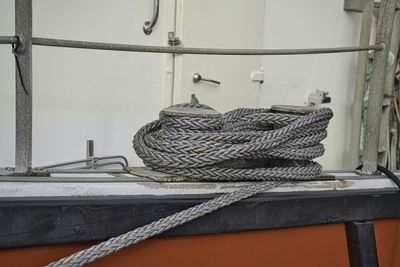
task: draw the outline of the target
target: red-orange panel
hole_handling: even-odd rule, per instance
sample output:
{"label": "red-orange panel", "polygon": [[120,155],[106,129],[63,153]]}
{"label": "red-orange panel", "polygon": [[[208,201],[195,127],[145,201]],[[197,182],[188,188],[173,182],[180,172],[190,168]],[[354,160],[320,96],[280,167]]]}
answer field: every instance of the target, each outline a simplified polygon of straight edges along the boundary
{"label": "red-orange panel", "polygon": [[[323,225],[282,229],[211,235],[151,239],[130,247],[91,264],[90,266],[171,266],[177,267],[182,266],[269,266],[281,267],[286,266],[328,267],[349,266],[344,225],[337,224],[335,225]],[[73,252],[88,246],[88,244],[80,244],[78,245],[64,245],[0,250],[0,266],[16,267],[25,266],[40,266],[67,255]]]}
{"label": "red-orange panel", "polygon": [[381,267],[396,267],[400,266],[400,219],[394,219],[392,220],[383,220],[375,221],[375,233],[377,246],[379,265]]}

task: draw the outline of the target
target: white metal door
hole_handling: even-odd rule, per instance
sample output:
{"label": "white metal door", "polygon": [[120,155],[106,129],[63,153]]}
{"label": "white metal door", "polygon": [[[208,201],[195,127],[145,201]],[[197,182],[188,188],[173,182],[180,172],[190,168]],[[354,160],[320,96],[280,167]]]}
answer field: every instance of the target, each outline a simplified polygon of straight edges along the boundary
{"label": "white metal door", "polygon": [[[258,107],[260,83],[253,81],[251,77],[252,73],[261,71],[262,61],[261,56],[218,56],[176,55],[175,60],[175,71],[173,97],[173,103],[189,102],[191,93],[196,94],[201,103],[210,105],[222,112],[238,107]],[[264,8],[264,0],[177,0],[176,11],[176,36],[179,37],[184,47],[192,47],[239,48],[261,48],[263,40]],[[202,77],[221,81],[220,85],[203,81],[193,83],[193,73],[200,73]]]}

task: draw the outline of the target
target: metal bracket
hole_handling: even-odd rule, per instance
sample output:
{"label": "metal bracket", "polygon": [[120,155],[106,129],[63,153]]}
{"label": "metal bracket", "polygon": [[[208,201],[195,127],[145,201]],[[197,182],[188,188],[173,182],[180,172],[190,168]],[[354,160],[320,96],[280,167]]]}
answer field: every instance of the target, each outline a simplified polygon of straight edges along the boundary
{"label": "metal bracket", "polygon": [[322,104],[330,103],[331,102],[331,98],[329,95],[328,97],[329,93],[328,91],[322,91],[318,89],[316,89],[316,90],[308,95],[307,104],[307,106],[313,106],[318,107]]}
{"label": "metal bracket", "polygon": [[88,162],[88,166],[92,169],[96,169],[98,166],[98,159],[95,157],[90,157],[89,159],[90,161]]}
{"label": "metal bracket", "polygon": [[344,0],[344,10],[346,11],[359,12],[363,12],[365,3],[366,0]]}
{"label": "metal bracket", "polygon": [[175,32],[168,32],[168,44],[171,46],[182,46],[181,40],[177,37],[176,38]]}
{"label": "metal bracket", "polygon": [[24,55],[26,50],[25,41],[25,40],[22,34],[19,34],[15,36],[17,38],[17,42],[15,46],[14,48],[13,46],[13,53],[17,55]]}

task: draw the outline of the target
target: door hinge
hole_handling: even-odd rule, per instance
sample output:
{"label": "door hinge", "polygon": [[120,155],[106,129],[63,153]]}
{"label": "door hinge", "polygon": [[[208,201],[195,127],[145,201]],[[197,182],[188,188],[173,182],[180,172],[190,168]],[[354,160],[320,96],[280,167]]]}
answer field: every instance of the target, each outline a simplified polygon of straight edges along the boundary
{"label": "door hinge", "polygon": [[176,38],[175,32],[168,32],[168,44],[171,46],[180,46],[182,45],[181,41],[177,36]]}

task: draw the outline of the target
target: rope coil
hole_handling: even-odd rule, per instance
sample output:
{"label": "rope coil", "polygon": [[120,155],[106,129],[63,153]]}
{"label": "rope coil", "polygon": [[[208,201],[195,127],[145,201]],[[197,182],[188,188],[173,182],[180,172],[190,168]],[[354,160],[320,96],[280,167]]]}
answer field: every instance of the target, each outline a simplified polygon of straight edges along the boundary
{"label": "rope coil", "polygon": [[311,160],[324,154],[324,146],[320,143],[327,135],[326,129],[333,114],[329,108],[323,108],[304,115],[277,113],[267,109],[250,109],[246,108],[236,109],[222,115],[206,105],[199,104],[197,100],[193,95],[191,103],[181,104],[163,110],[160,114],[160,119],[147,124],[138,131],[133,140],[133,147],[146,166],[152,169],[166,173],[204,180],[225,180],[229,181],[250,180],[309,180],[315,178],[321,171],[321,166]]}
{"label": "rope coil", "polygon": [[168,173],[209,180],[262,180],[264,181],[246,186],[171,215],[107,240],[47,265],[52,267],[59,266],[75,267],[84,265],[129,246],[237,202],[280,185],[286,181],[315,179],[320,173],[322,166],[310,160],[323,154],[324,150],[320,141],[326,137],[326,128],[332,115],[332,110],[324,108],[305,115],[299,115],[275,113],[267,109],[237,109],[222,115],[209,107],[199,103],[193,95],[191,103],[177,105],[162,111],[159,119],[142,127],[134,137],[134,149],[148,167]]}

